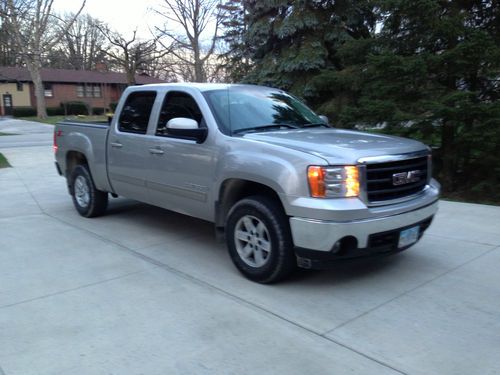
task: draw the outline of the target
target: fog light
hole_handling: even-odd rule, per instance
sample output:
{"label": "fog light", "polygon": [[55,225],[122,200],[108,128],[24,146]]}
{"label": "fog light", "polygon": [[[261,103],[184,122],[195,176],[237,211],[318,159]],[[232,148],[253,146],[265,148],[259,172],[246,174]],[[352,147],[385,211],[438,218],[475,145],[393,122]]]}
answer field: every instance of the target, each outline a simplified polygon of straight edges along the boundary
{"label": "fog light", "polygon": [[341,240],[340,240],[338,241],[337,241],[334,245],[331,250],[331,252],[335,254],[339,252],[341,249]]}

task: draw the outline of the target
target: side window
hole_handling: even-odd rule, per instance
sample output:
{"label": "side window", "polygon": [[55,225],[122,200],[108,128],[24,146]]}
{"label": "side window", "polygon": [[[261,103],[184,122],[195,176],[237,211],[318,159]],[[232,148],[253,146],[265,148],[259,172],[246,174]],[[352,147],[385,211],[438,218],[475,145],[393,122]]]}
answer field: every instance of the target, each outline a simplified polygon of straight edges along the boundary
{"label": "side window", "polygon": [[197,121],[200,127],[203,119],[201,112],[196,102],[192,96],[186,93],[180,92],[168,92],[165,98],[161,110],[157,126],[156,135],[165,136],[169,135],[166,126],[169,120],[179,117],[189,118]]}
{"label": "side window", "polygon": [[146,134],[148,124],[153,106],[156,96],[156,92],[152,91],[144,91],[142,92],[132,92],[127,98],[125,104],[122,109],[118,123],[119,130],[123,132],[142,134]]}

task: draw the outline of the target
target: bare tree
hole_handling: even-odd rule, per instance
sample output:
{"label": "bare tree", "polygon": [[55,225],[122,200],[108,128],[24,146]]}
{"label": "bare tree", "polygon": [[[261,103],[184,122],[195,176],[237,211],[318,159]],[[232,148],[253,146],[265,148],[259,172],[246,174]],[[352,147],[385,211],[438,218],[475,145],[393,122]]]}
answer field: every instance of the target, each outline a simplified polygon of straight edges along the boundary
{"label": "bare tree", "polygon": [[141,73],[145,73],[149,76],[158,78],[166,81],[173,82],[178,81],[176,70],[178,63],[177,59],[172,59],[170,55],[162,54],[163,56],[154,59],[147,63],[140,69]]}
{"label": "bare tree", "polygon": [[134,31],[131,38],[126,38],[120,34],[108,29],[100,28],[108,40],[112,47],[103,51],[117,65],[124,70],[127,76],[127,81],[128,85],[136,85],[135,76],[137,72],[144,71],[156,61],[166,55],[171,50],[167,49],[160,53],[157,48],[157,39],[142,41],[137,39],[137,30]]}
{"label": "bare tree", "polygon": [[13,39],[8,29],[8,25],[0,18],[0,66],[14,66],[19,65],[20,61],[18,52]]}
{"label": "bare tree", "polygon": [[86,0],[82,0],[79,10],[75,13],[73,17],[65,21],[54,16],[53,7],[54,0],[1,0],[2,4],[0,8],[0,16],[7,27],[21,56],[29,71],[34,84],[38,118],[47,118],[44,88],[40,71],[42,67],[43,55],[52,50],[61,40],[71,27],[78,16],[85,6]]}
{"label": "bare tree", "polygon": [[[207,82],[207,71],[206,66],[211,60],[214,54],[216,45],[218,38],[218,33],[221,20],[221,9],[219,6],[219,0],[163,0],[163,5],[154,11],[167,20],[164,27],[156,27],[156,31],[162,39],[159,41],[168,40],[169,45],[174,45],[176,48],[171,48],[171,52],[179,61],[182,67],[188,67],[192,72],[192,80],[198,82]],[[180,34],[167,27],[172,23],[182,28],[184,33]],[[204,46],[203,40],[211,27],[214,30],[208,38],[207,46]]]}
{"label": "bare tree", "polygon": [[[81,70],[92,70],[96,68],[96,65],[104,61],[106,56],[103,50],[106,43],[106,38],[101,30],[103,22],[86,14],[78,16],[61,41],[60,46],[67,57],[68,64],[74,69]],[[64,18],[66,22],[73,18],[75,14],[67,14]]]}

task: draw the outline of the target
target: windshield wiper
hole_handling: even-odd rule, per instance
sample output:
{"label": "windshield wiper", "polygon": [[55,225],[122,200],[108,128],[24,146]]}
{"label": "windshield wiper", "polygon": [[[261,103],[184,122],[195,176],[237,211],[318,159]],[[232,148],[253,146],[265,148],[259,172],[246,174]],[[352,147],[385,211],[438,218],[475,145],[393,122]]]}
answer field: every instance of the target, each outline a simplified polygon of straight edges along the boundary
{"label": "windshield wiper", "polygon": [[302,125],[302,128],[313,127],[318,127],[323,126],[321,127],[326,127],[330,128],[330,126],[328,124],[324,123],[310,123]]}
{"label": "windshield wiper", "polygon": [[282,128],[289,129],[296,129],[300,127],[294,125],[288,124],[271,124],[269,125],[259,126],[255,127],[239,129],[233,131],[232,133],[235,134],[246,132],[257,132],[276,129],[284,129]]}

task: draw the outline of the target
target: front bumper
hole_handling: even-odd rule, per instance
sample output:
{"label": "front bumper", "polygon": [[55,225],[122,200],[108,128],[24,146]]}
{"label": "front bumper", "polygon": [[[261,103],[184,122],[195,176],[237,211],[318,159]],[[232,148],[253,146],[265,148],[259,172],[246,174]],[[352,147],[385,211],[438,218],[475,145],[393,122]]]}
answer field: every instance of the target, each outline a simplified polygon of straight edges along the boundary
{"label": "front bumper", "polygon": [[[312,269],[312,262],[301,262],[301,259],[310,259],[311,261],[332,260],[339,258],[349,258],[401,251],[405,248],[398,249],[396,239],[402,229],[420,225],[419,239],[427,228],[438,208],[438,200],[430,204],[408,212],[393,215],[354,221],[342,222],[319,220],[295,217],[290,218],[290,225],[293,239],[300,266]],[[379,242],[385,238],[385,243]]]}

